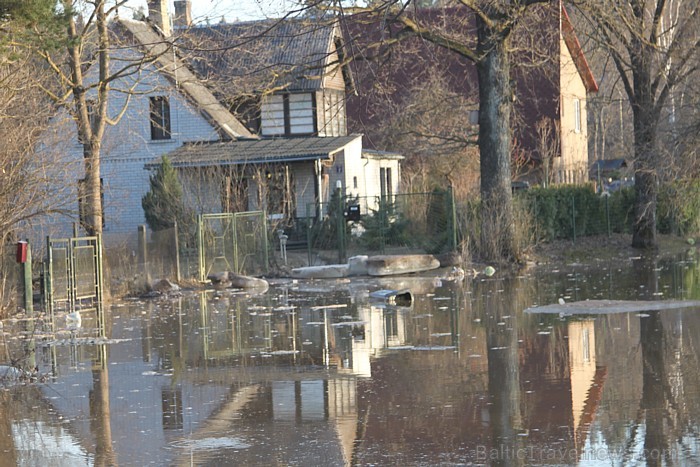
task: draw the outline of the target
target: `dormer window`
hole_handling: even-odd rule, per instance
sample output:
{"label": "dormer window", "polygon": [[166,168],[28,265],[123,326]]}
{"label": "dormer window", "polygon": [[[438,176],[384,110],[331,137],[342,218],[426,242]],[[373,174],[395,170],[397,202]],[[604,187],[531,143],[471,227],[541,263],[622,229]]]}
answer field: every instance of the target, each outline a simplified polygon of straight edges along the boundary
{"label": "dormer window", "polygon": [[268,96],[263,97],[261,109],[261,132],[263,136],[308,136],[316,133],[315,107],[312,93],[291,94],[287,93]]}
{"label": "dormer window", "polygon": [[154,96],[150,98],[150,114],[151,140],[167,140],[171,139],[171,125],[169,99],[165,96]]}

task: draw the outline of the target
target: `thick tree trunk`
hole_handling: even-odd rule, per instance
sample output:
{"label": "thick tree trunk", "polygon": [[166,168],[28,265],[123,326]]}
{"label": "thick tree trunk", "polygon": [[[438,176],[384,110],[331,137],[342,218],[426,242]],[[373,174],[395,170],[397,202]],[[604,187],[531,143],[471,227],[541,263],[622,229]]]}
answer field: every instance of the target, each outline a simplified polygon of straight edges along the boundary
{"label": "thick tree trunk", "polygon": [[100,151],[101,147],[99,142],[93,142],[93,144],[84,144],[84,154],[85,176],[83,199],[84,206],[82,222],[87,234],[92,236],[102,233],[103,218],[102,207],[102,192],[100,170]]}
{"label": "thick tree trunk", "polygon": [[480,190],[482,203],[481,216],[481,251],[484,260],[489,261],[512,259],[516,256],[511,189],[511,146],[510,117],[512,106],[512,90],[510,80],[510,67],[507,49],[507,37],[496,36],[482,21],[477,20],[479,49],[485,51],[485,57],[476,63],[479,83],[479,137],[481,186]]}
{"label": "thick tree trunk", "polygon": [[656,143],[657,125],[660,117],[655,110],[651,68],[653,63],[652,54],[647,45],[639,41],[638,53],[632,53],[632,73],[634,88],[634,95],[631,100],[633,114],[635,161],[635,219],[633,231],[632,246],[641,249],[657,249],[656,215],[658,187],[658,176],[655,151]]}

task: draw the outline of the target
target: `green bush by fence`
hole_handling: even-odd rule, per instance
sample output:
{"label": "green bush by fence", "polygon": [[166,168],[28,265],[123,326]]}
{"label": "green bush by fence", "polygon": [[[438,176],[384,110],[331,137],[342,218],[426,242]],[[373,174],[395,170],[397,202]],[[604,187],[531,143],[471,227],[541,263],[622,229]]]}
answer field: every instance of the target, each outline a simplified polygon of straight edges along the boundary
{"label": "green bush by fence", "polygon": [[[320,221],[310,220],[307,238],[310,261],[313,253],[325,252],[330,260],[331,251],[338,252],[338,261],[344,261],[347,256],[355,254],[382,253],[393,252],[440,253],[454,250],[456,240],[455,211],[452,193],[448,190],[436,190],[429,193],[401,194],[383,198],[379,197],[343,197],[333,196],[330,203],[318,206],[310,205],[307,212],[319,212],[324,215]],[[354,207],[359,219],[350,220],[350,209]]]}
{"label": "green bush by fence", "polygon": [[633,193],[631,189],[619,190],[609,194],[596,194],[591,184],[582,186],[564,186],[549,188],[533,188],[518,195],[523,202],[519,204],[531,213],[535,224],[535,241],[562,239],[574,239],[579,236],[585,236],[631,232],[633,217]]}
{"label": "green bush by fence", "polygon": [[[520,193],[516,196],[520,202],[515,203],[516,208],[527,209],[535,223],[534,241],[547,241],[557,239],[574,239],[578,237],[619,233],[632,233],[634,218],[634,203],[635,195],[633,187],[624,188],[610,193],[596,194],[591,184],[582,186],[561,186],[546,188],[537,187]],[[700,233],[700,180],[691,180],[662,185],[659,191],[657,210],[657,228],[660,233],[682,235],[689,235]]]}
{"label": "green bush by fence", "polygon": [[687,180],[678,180],[666,185],[662,185],[659,192],[657,211],[657,225],[659,233],[673,234],[685,236],[700,233],[700,179],[691,179]]}

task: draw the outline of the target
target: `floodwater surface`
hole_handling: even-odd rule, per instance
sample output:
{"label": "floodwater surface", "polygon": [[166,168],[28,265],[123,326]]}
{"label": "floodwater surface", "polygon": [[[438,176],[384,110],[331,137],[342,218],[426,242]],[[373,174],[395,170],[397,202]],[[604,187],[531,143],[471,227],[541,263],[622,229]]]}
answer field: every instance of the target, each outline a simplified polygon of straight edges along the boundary
{"label": "floodwater surface", "polygon": [[[254,295],[224,289],[181,293],[178,297],[117,302],[106,309],[106,338],[95,337],[95,317],[86,312],[78,329],[69,329],[59,315],[50,334],[40,321],[29,331],[26,321],[5,321],[2,349],[8,359],[20,360],[33,348],[39,375],[31,381],[5,379],[0,395],[0,464],[53,466],[110,465],[134,466],[157,465],[433,465],[471,464],[494,465],[687,465],[700,463],[700,308],[569,316],[523,312],[530,307],[583,300],[700,300],[700,265],[693,261],[656,261],[633,259],[590,267],[543,268],[512,277],[401,277],[373,280],[277,281],[264,294]],[[369,294],[381,289],[410,290],[414,300],[407,306],[395,306]]]}

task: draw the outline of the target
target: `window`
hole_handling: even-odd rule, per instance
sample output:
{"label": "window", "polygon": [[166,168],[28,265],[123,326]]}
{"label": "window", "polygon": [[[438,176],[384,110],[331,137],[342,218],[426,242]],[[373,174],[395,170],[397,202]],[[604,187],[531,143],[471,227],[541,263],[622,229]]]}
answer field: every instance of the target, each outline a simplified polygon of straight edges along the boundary
{"label": "window", "polygon": [[574,99],[574,115],[575,119],[574,126],[574,130],[577,134],[581,132],[581,103],[580,99]]}
{"label": "window", "polygon": [[264,136],[292,136],[311,135],[316,133],[315,103],[313,99],[313,94],[306,93],[302,94],[281,94],[263,97],[261,109],[261,131]]}
{"label": "window", "polygon": [[171,139],[171,132],[170,109],[168,97],[163,96],[150,97],[150,114],[151,136],[151,140],[167,140]]}
{"label": "window", "polygon": [[387,201],[391,202],[393,193],[392,179],[391,168],[380,168],[380,181],[381,197]]}

